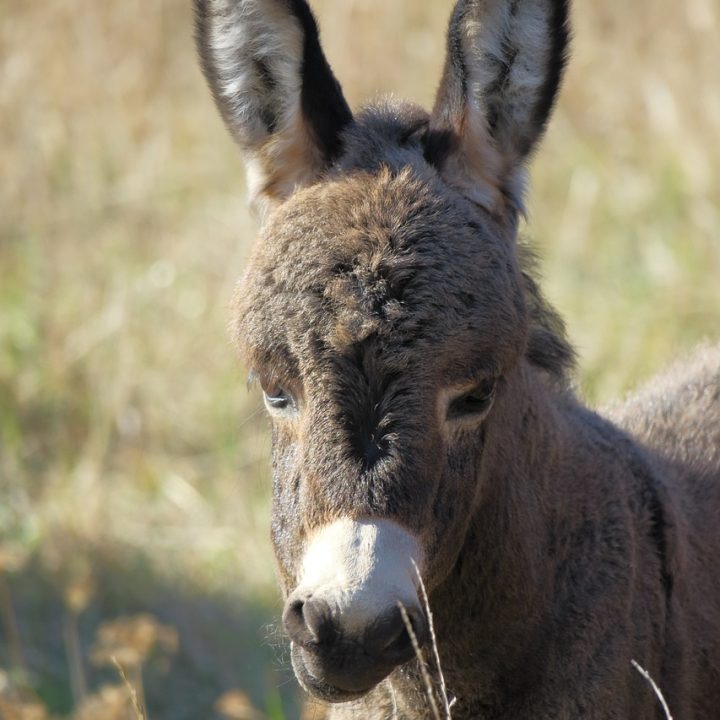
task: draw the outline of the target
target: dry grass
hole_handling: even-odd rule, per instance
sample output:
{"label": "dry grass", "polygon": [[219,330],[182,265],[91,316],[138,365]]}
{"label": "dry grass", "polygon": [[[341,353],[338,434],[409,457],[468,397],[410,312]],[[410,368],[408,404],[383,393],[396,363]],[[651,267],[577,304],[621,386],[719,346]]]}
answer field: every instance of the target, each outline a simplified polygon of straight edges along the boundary
{"label": "dry grass", "polygon": [[[0,195],[0,541],[4,551],[26,553],[36,560],[38,576],[11,569],[4,574],[11,591],[35,601],[23,583],[40,576],[62,596],[97,560],[128,549],[141,555],[151,576],[180,582],[199,598],[230,591],[238,603],[265,604],[274,596],[272,563],[267,536],[269,442],[256,398],[248,395],[226,339],[227,303],[255,228],[245,211],[242,165],[215,112],[198,71],[191,41],[189,0],[163,0],[98,3],[85,0],[5,1],[0,26],[0,154],[4,171]],[[617,395],[720,326],[720,81],[720,10],[715,0],[637,0],[633,3],[576,3],[574,58],[556,117],[534,171],[530,229],[544,257],[545,287],[566,318],[581,353],[581,384],[590,400],[603,401]],[[354,105],[380,92],[392,91],[429,104],[439,72],[443,29],[452,2],[316,1],[329,55]],[[17,608],[20,637],[14,644],[44,698],[52,695],[44,683],[57,627],[36,638],[40,603],[26,602]],[[124,591],[137,607],[147,595],[130,564]],[[95,626],[101,619],[96,591],[78,620]],[[281,716],[267,689],[249,688],[273,716]],[[193,644],[196,658],[214,650],[216,639]],[[210,616],[200,624],[208,636],[223,635]],[[179,717],[149,708],[151,718]],[[0,665],[16,664],[0,649]]]}
{"label": "dry grass", "polygon": [[[427,700],[434,719],[439,720],[452,720],[452,708],[456,702],[456,698],[450,699],[447,690],[435,631],[433,614],[430,605],[427,590],[419,569],[415,561],[411,559],[418,580],[419,594],[422,600],[423,611],[428,624],[428,630],[429,638],[427,644],[432,654],[434,667],[432,669],[436,676],[435,683],[430,674],[430,668],[427,662],[405,607],[402,603],[398,601],[398,606],[407,632],[410,638],[420,671]],[[397,706],[393,686],[388,678],[388,687],[391,693],[393,705],[393,718],[397,718]]]}
{"label": "dry grass", "polygon": [[113,658],[114,663],[125,688],[129,694],[132,708],[135,715],[135,720],[147,720],[147,718],[135,686],[130,681],[123,667],[117,659]]}
{"label": "dry grass", "polygon": [[632,666],[645,678],[658,700],[663,710],[666,720],[673,720],[672,716],[664,696],[661,690],[655,682],[647,670],[646,670],[638,663],[633,659],[631,662]]}

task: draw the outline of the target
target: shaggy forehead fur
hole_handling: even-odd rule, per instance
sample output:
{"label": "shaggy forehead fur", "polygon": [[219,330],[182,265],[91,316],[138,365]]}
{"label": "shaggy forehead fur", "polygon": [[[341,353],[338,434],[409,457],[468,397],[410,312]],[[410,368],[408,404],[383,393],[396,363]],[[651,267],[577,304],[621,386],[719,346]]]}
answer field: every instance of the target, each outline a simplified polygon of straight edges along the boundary
{"label": "shaggy forehead fur", "polygon": [[404,372],[417,358],[417,347],[443,352],[447,382],[466,381],[484,362],[488,371],[502,372],[525,349],[531,360],[560,376],[572,357],[560,322],[544,301],[532,279],[530,255],[521,252],[522,268],[517,267],[514,220],[501,223],[448,187],[424,157],[418,135],[428,123],[425,114],[414,107],[385,105],[364,112],[345,136],[345,152],[326,182],[299,191],[269,219],[236,295],[236,340],[254,368],[286,383],[300,376],[299,360],[331,353],[348,356],[371,343],[381,348],[386,372]]}

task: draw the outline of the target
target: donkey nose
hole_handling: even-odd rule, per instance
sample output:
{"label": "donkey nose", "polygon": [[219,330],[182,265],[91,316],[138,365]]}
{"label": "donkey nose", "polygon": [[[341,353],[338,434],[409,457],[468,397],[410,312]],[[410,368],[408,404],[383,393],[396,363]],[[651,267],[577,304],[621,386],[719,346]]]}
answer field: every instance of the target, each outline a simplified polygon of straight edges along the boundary
{"label": "donkey nose", "polygon": [[302,648],[320,652],[332,652],[348,642],[362,650],[366,655],[383,663],[400,664],[412,658],[414,653],[411,631],[419,645],[423,645],[428,633],[426,619],[418,606],[403,606],[405,618],[399,606],[391,607],[385,612],[366,622],[362,628],[343,628],[343,621],[349,621],[340,613],[333,613],[329,604],[325,600],[310,593],[292,594],[286,603],[283,615],[283,624],[291,640]]}
{"label": "donkey nose", "polygon": [[309,594],[289,597],[283,613],[283,623],[286,631],[292,641],[303,647],[330,643],[335,633],[331,609],[325,601]]}

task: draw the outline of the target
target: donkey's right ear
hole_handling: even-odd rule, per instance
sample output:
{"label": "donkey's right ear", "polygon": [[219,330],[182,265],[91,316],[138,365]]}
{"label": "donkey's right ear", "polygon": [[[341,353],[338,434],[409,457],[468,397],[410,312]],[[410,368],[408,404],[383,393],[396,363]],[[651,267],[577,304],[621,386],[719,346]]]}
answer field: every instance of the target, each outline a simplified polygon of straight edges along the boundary
{"label": "donkey's right ear", "polygon": [[248,171],[248,182],[252,203],[263,216],[268,208],[284,200],[298,187],[314,182],[341,152],[341,132],[352,120],[352,114],[320,46],[317,24],[305,0],[195,0],[196,39],[203,69],[220,112],[228,128],[245,153]]}

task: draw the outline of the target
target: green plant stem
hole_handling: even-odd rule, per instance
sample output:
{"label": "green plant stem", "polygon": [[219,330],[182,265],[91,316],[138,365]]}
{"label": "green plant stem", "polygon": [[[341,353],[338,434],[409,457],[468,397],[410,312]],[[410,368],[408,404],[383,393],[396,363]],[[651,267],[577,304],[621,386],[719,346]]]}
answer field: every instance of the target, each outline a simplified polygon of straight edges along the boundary
{"label": "green plant stem", "polygon": [[26,670],[22,650],[21,640],[14,608],[12,598],[11,590],[5,573],[0,570],[0,614],[2,617],[2,622],[8,639],[8,643],[10,654],[10,660],[12,667],[22,678],[26,678]]}
{"label": "green plant stem", "polygon": [[79,706],[86,696],[87,690],[83,661],[78,628],[78,615],[74,611],[69,609],[66,614],[64,625],[64,640],[70,673],[71,687],[74,701],[76,706]]}

